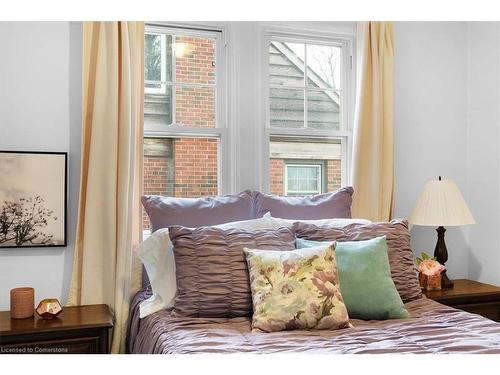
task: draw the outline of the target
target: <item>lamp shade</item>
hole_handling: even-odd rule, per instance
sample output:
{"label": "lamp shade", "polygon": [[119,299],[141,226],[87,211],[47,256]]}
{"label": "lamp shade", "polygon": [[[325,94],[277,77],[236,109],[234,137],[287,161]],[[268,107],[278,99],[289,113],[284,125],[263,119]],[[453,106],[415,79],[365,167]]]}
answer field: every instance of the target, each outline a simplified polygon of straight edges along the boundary
{"label": "lamp shade", "polygon": [[431,226],[455,226],[475,224],[475,221],[460,191],[457,186],[452,180],[440,180],[427,181],[420,195],[413,211],[409,218],[409,222],[414,225]]}

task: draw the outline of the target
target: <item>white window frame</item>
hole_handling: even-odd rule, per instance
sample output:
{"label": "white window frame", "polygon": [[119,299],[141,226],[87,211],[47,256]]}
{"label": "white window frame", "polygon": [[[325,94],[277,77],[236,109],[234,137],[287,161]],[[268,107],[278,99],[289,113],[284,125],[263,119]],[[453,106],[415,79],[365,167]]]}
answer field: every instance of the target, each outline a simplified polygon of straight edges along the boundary
{"label": "white window frame", "polygon": [[285,185],[284,192],[286,196],[290,193],[288,188],[288,172],[289,174],[288,167],[302,167],[313,168],[317,169],[317,173],[318,179],[317,185],[320,191],[292,191],[291,193],[297,195],[305,195],[318,194],[322,192],[323,188],[323,163],[319,162],[315,163],[311,162],[312,163],[290,163],[285,161],[285,169],[284,178],[285,180],[284,187]]}
{"label": "white window frame", "polygon": [[[215,84],[195,84],[171,82],[163,82],[173,87],[173,123],[169,125],[144,124],[144,137],[161,138],[213,138],[218,139],[218,194],[229,194],[231,184],[230,175],[227,118],[227,47],[225,37],[226,33],[224,27],[211,28],[198,25],[181,25],[162,23],[147,23],[144,30],[148,33],[165,33],[204,38],[213,38],[216,42],[216,49]],[[175,122],[175,89],[177,85],[185,87],[215,87],[215,107],[216,113],[215,128],[197,128]],[[175,71],[175,62],[171,68]]]}
{"label": "white window frame", "polygon": [[[355,72],[353,64],[355,60],[354,49],[354,35],[349,35],[288,28],[284,31],[279,28],[269,28],[264,31],[262,55],[263,108],[265,125],[262,173],[262,188],[269,192],[269,171],[270,141],[273,136],[307,139],[315,138],[324,139],[336,139],[341,141],[341,185],[346,187],[350,182],[350,173],[352,149],[352,132],[354,119],[355,85]],[[341,106],[341,130],[330,130],[307,128],[307,95],[304,99],[305,107],[304,116],[305,128],[271,128],[270,123],[270,99],[269,95],[270,89],[275,87],[288,88],[288,86],[276,85],[271,85],[269,77],[269,48],[270,42],[275,40],[280,41],[319,45],[342,46],[342,52],[341,92],[343,92]],[[322,91],[326,89],[317,89]]]}

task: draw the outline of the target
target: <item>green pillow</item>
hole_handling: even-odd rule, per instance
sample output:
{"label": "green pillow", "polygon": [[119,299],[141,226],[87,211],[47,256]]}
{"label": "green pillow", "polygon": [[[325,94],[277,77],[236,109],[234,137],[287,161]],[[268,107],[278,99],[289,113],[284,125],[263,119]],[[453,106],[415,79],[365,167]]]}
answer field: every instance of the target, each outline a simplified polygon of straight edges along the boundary
{"label": "green pillow", "polygon": [[[354,318],[366,320],[380,320],[404,318],[408,318],[409,314],[405,308],[392,280],[387,252],[386,236],[381,236],[370,240],[337,242],[336,251],[336,259],[341,293],[343,297],[350,318]],[[333,241],[320,242],[296,238],[296,248],[315,247],[319,245],[329,246]]]}

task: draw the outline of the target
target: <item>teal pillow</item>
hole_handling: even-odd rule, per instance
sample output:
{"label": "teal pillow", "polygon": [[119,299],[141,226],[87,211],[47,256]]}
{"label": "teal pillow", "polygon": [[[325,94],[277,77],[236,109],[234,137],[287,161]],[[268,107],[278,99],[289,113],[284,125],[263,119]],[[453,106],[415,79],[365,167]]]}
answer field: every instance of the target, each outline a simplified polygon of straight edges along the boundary
{"label": "teal pillow", "polygon": [[[350,318],[369,320],[379,320],[408,318],[409,314],[406,310],[392,279],[387,252],[386,236],[381,236],[370,240],[337,242],[336,251],[336,259],[341,293],[345,303]],[[319,245],[330,245],[333,241],[322,242],[296,238],[296,248],[315,247]]]}

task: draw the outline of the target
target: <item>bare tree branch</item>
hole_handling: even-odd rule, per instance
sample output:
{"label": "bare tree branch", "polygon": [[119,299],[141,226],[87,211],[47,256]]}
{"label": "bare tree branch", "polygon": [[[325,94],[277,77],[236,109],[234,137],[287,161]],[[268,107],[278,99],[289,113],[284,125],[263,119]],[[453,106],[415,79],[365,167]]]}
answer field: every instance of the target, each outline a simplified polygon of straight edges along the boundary
{"label": "bare tree branch", "polygon": [[54,235],[47,235],[42,230],[47,227],[49,221],[56,221],[57,217],[53,216],[54,211],[44,207],[45,200],[40,196],[36,196],[31,198],[21,198],[15,202],[6,200],[0,210],[0,244],[12,241],[15,245],[20,246],[27,244],[38,245],[43,245],[51,242]]}

